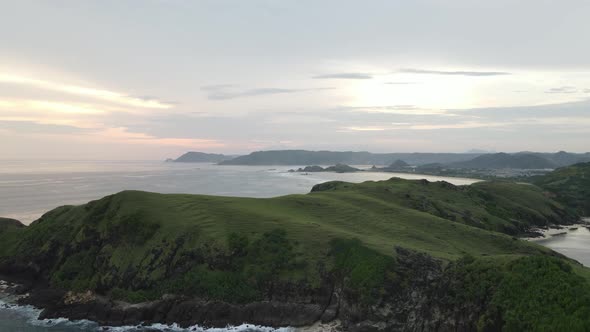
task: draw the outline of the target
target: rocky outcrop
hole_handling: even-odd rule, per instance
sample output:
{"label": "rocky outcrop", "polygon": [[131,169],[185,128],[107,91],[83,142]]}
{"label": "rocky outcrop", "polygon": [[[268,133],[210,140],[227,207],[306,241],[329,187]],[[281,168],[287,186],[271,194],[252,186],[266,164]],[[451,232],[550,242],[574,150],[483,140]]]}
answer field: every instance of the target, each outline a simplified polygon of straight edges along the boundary
{"label": "rocky outcrop", "polygon": [[[40,318],[47,319],[66,317],[73,319],[87,319],[111,326],[159,323],[175,323],[185,327],[197,324],[209,327],[221,327],[246,323],[268,326],[308,326],[318,322],[325,323],[339,321],[343,330],[359,332],[386,331],[474,331],[476,322],[483,311],[485,303],[456,302],[450,296],[454,288],[461,287],[440,261],[425,254],[398,247],[395,250],[396,263],[395,268],[396,277],[385,285],[384,290],[379,298],[370,299],[370,303],[363,302],[355,290],[344,287],[344,280],[329,279],[333,288],[323,296],[290,296],[276,300],[239,304],[173,295],[165,295],[159,300],[135,304],[115,301],[91,292],[74,293],[42,288],[29,290],[30,296],[22,299],[22,304],[30,304],[44,308]],[[280,298],[280,292],[275,298]]]}
{"label": "rocky outcrop", "polygon": [[[72,297],[66,296],[56,303],[45,308],[41,314],[40,319],[48,319],[62,317],[67,317],[71,319],[87,319],[98,322],[99,324],[112,326],[159,323],[171,324],[176,323],[184,327],[196,324],[211,327],[224,327],[228,325],[239,325],[245,322],[258,325],[269,326],[301,326],[310,325],[319,320],[324,310],[320,305],[282,302],[255,302],[242,305],[216,301],[210,301],[172,296],[168,296],[160,300],[137,304],[131,304],[113,301],[103,297],[94,296],[92,300],[82,300],[78,302],[66,301]],[[28,299],[22,303],[33,304],[37,303]]]}

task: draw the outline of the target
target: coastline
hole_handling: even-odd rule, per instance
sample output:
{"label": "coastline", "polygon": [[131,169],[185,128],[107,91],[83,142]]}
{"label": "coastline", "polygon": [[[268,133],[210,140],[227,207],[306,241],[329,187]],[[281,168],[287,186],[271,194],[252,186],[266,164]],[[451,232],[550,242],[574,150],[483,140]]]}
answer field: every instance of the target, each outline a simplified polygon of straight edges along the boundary
{"label": "coastline", "polygon": [[[176,322],[166,323],[143,321],[129,321],[121,325],[112,325],[90,319],[86,317],[73,318],[52,316],[46,316],[47,307],[40,307],[41,303],[29,298],[36,297],[35,293],[44,291],[33,289],[26,293],[20,294],[27,286],[5,280],[0,278],[0,310],[8,310],[14,312],[29,324],[36,326],[40,326],[52,328],[59,327],[79,327],[83,329],[90,329],[100,331],[137,331],[145,329],[152,331],[161,331],[190,332],[194,331],[205,332],[211,331],[216,332],[296,332],[337,332],[342,331],[342,322],[338,319],[328,322],[318,321],[312,324],[297,327],[287,326],[266,326],[244,322],[232,324],[211,326],[199,324],[190,325],[182,324]],[[76,296],[76,302],[72,305],[83,305],[84,300],[79,297],[87,296],[94,297],[89,293]],[[126,304],[125,307],[141,307],[150,303],[133,304]]]}
{"label": "coastline", "polygon": [[550,225],[545,228],[535,227],[529,229],[526,234],[530,234],[535,236],[529,236],[521,237],[522,240],[531,241],[533,242],[540,241],[556,236],[566,235],[568,232],[576,230],[581,227],[585,227],[590,229],[590,218],[582,218],[579,222],[574,224],[568,225]]}
{"label": "coastline", "polygon": [[135,322],[131,322],[121,325],[111,325],[98,322],[88,318],[48,317],[44,317],[44,311],[48,308],[43,308],[30,304],[22,303],[29,295],[29,293],[21,295],[16,294],[22,285],[0,279],[0,310],[12,313],[14,319],[20,319],[28,325],[45,328],[63,328],[68,330],[73,329],[80,329],[80,331],[123,331],[136,332],[143,331],[206,332],[303,332],[338,331],[335,329],[327,329],[327,327],[335,324],[326,324],[316,323],[316,324],[299,328],[289,327],[272,327],[246,323],[232,324],[228,324],[224,326],[207,326],[198,324],[190,325],[183,325],[175,322],[171,323],[147,322],[141,321]]}

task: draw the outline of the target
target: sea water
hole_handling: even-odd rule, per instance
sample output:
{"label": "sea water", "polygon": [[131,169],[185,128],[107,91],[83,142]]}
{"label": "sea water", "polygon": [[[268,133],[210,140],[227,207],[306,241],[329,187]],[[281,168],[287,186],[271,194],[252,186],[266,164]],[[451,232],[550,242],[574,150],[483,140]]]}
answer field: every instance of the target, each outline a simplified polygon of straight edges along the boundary
{"label": "sea water", "polygon": [[268,197],[309,192],[314,184],[335,180],[359,182],[370,180],[383,180],[395,177],[436,181],[444,180],[459,185],[470,184],[478,180],[469,179],[428,176],[414,174],[374,172],[340,173],[294,173],[287,170],[301,166],[224,166],[201,163],[181,163],[154,161],[0,161],[0,217],[11,217],[28,224],[50,210],[60,205],[80,204],[124,190],[140,190],[163,193],[181,193],[252,197]]}
{"label": "sea water", "polygon": [[[590,267],[590,230],[584,226],[580,226],[574,230],[571,229],[567,230],[560,234],[551,236],[547,238],[534,241],[537,243],[547,247],[564,255],[576,260],[585,266]],[[590,222],[590,219],[586,219],[586,222]]]}

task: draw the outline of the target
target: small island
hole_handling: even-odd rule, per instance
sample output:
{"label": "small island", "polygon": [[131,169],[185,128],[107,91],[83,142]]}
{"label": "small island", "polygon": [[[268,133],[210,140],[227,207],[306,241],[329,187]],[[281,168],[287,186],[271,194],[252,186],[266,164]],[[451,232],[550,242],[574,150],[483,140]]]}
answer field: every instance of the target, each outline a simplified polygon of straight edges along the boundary
{"label": "small island", "polygon": [[363,170],[344,164],[337,164],[335,165],[324,168],[320,166],[314,165],[316,166],[307,166],[303,168],[299,168],[296,170],[292,169],[288,171],[290,172],[310,173],[317,172],[325,172],[346,173],[350,173],[363,171]]}

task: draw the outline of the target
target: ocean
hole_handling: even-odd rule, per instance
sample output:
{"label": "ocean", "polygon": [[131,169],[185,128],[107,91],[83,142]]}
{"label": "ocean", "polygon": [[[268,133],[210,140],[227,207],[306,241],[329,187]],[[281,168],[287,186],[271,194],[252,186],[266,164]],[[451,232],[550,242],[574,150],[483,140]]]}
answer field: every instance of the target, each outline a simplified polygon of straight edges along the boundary
{"label": "ocean", "polygon": [[309,192],[314,184],[335,180],[354,182],[361,182],[369,180],[381,180],[397,177],[412,179],[444,180],[458,185],[469,184],[478,180],[457,178],[449,178],[400,173],[369,172],[355,173],[291,173],[287,170],[301,166],[224,166],[201,163],[179,163],[155,161],[0,161],[0,217],[14,218],[28,224],[55,207],[63,205],[80,204],[125,190],[140,190],[163,193],[181,193],[252,197],[271,197],[290,194],[301,194]]}

